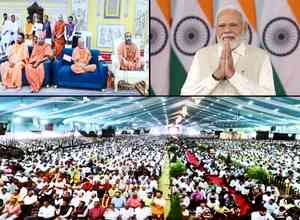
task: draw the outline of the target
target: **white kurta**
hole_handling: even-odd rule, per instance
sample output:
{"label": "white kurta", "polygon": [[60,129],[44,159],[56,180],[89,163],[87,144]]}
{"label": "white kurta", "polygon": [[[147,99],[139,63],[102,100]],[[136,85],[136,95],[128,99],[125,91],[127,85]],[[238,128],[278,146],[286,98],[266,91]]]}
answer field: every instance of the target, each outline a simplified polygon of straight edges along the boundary
{"label": "white kurta", "polygon": [[2,25],[1,38],[1,43],[3,44],[7,44],[7,46],[10,42],[11,36],[11,28],[12,22],[10,20],[6,20],[3,26]]}
{"label": "white kurta", "polygon": [[15,22],[11,22],[10,27],[11,33],[10,38],[10,42],[14,41],[16,42],[18,34],[18,30],[20,29],[20,26],[18,22],[16,20]]}
{"label": "white kurta", "polygon": [[243,43],[232,52],[233,59],[236,70],[232,78],[228,80],[216,81],[212,76],[213,72],[217,69],[222,51],[222,45],[216,45],[199,50],[196,54],[184,85],[181,91],[181,95],[275,95],[275,91],[273,79],[273,73],[270,59],[264,51],[260,49],[248,46]]}

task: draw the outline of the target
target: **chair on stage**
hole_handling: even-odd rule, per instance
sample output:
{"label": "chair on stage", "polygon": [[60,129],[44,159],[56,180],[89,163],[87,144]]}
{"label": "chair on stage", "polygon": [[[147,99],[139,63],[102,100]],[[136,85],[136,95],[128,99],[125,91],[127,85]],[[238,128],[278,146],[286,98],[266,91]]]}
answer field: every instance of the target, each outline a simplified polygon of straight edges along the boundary
{"label": "chair on stage", "polygon": [[[112,71],[114,75],[114,85],[116,93],[118,90],[118,85],[119,81],[123,80],[128,83],[133,84],[143,81],[147,84],[148,84],[149,80],[149,73],[148,68],[145,61],[145,65],[143,69],[139,70],[132,71],[126,70],[121,70],[120,68],[120,64],[118,56],[118,47],[123,40],[125,39],[121,38],[116,40],[113,43],[112,66]],[[137,38],[132,38],[132,42],[136,44],[137,45],[139,50],[142,48],[141,45],[141,39]]]}

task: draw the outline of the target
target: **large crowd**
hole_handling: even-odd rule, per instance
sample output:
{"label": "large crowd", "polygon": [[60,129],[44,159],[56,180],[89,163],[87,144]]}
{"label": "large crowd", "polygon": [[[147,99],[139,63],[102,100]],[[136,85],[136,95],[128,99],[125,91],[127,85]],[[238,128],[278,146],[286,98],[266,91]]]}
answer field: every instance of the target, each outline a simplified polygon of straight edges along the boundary
{"label": "large crowd", "polygon": [[228,155],[230,155],[232,159],[240,163],[242,166],[246,168],[253,165],[258,165],[270,172],[273,176],[279,180],[283,180],[286,184],[290,185],[296,193],[300,193],[300,142],[269,141],[224,141],[213,143],[217,141],[213,141],[209,146],[213,146],[216,151],[218,155],[222,155],[225,157]]}
{"label": "large crowd", "polygon": [[[162,192],[158,190],[158,181],[161,171],[166,159],[165,140],[157,137],[143,136],[123,136],[119,137],[108,138],[97,141],[89,142],[80,138],[66,138],[63,142],[59,139],[38,140],[31,142],[21,142],[20,147],[24,148],[25,155],[23,160],[13,159],[1,159],[0,168],[1,172],[0,185],[0,219],[86,219],[128,220],[163,219],[166,201],[162,196]],[[73,145],[69,146],[72,141]]]}
{"label": "large crowd", "polygon": [[[245,141],[213,140],[197,139],[193,140],[187,139],[186,140],[174,141],[179,147],[175,153],[171,154],[171,159],[174,157],[182,162],[187,168],[186,172],[178,177],[171,179],[172,194],[179,193],[183,218],[188,219],[240,219],[263,220],[281,220],[285,219],[290,220],[294,219],[299,220],[300,213],[299,177],[299,167],[298,163],[299,159],[299,147],[297,142],[293,142]],[[270,172],[272,177],[281,179],[286,185],[290,185],[294,190],[295,194],[291,195],[280,192],[278,185],[267,182],[261,182],[251,178],[247,177],[246,170],[251,165],[261,166]],[[231,160],[238,161],[239,166],[227,163],[226,159],[230,154]],[[199,163],[199,165],[193,165],[191,157],[193,156]]]}
{"label": "large crowd", "polygon": [[[0,219],[72,219],[133,220],[166,219],[166,202],[165,195],[160,191],[158,182],[162,169],[168,159],[172,162],[180,160],[186,169],[184,173],[170,178],[171,199],[175,195],[179,196],[182,220],[204,220],[208,219],[219,220],[243,219],[260,220],[299,220],[300,213],[299,178],[299,146],[297,142],[254,141],[239,141],[208,139],[193,139],[189,138],[169,139],[163,137],[123,135],[110,138],[93,139],[73,136],[12,142],[15,148],[20,148],[24,153],[23,158],[2,158],[0,164]],[[253,165],[258,166],[267,171],[272,178],[265,181],[258,180],[248,176],[247,169]],[[175,150],[167,151],[169,145],[176,146]],[[282,184],[292,189],[288,191],[282,189]]]}

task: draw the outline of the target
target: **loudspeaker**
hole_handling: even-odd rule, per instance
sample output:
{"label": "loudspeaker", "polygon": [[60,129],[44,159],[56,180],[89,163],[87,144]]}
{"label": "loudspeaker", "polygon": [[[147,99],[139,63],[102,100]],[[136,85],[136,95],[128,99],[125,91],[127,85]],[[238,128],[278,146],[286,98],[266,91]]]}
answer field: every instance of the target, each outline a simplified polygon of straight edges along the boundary
{"label": "loudspeaker", "polygon": [[256,131],[256,140],[265,140],[269,139],[269,131]]}
{"label": "loudspeaker", "polygon": [[214,135],[218,138],[220,138],[220,133],[221,135],[222,131],[214,131]]}
{"label": "loudspeaker", "polygon": [[102,137],[114,137],[115,135],[115,130],[112,126],[108,126],[106,129],[102,129]]}
{"label": "loudspeaker", "polygon": [[295,140],[296,136],[296,134],[280,133],[274,133],[273,138],[273,140],[286,140],[291,141]]}
{"label": "loudspeaker", "polygon": [[92,131],[89,132],[89,137],[97,137],[97,136],[96,132]]}
{"label": "loudspeaker", "polygon": [[7,130],[7,123],[5,123],[1,122],[0,125],[0,135],[5,135],[5,134]]}
{"label": "loudspeaker", "polygon": [[135,129],[134,132],[134,134],[139,135],[140,135],[141,131],[140,129]]}
{"label": "loudspeaker", "polygon": [[97,133],[95,131],[91,131],[88,133],[83,130],[78,130],[78,131],[82,136],[87,137],[97,137]]}
{"label": "loudspeaker", "polygon": [[88,137],[88,134],[83,130],[78,130],[78,131],[82,136],[87,137]]}
{"label": "loudspeaker", "polygon": [[144,132],[145,134],[149,134],[150,133],[150,129],[148,129],[144,128]]}

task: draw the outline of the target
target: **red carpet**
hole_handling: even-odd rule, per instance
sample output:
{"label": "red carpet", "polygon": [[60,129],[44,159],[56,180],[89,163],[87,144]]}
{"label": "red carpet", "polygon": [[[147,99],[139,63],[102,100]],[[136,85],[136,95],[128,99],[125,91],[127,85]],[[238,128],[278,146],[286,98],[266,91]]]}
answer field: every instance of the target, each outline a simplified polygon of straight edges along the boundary
{"label": "red carpet", "polygon": [[217,176],[211,175],[206,175],[207,179],[210,183],[214,183],[216,185],[222,186],[226,186],[226,184],[225,180]]}
{"label": "red carpet", "polygon": [[224,179],[223,179],[218,176],[210,175],[208,174],[203,166],[203,164],[201,164],[196,156],[190,151],[189,150],[186,154],[187,161],[194,166],[199,169],[206,172],[205,176],[206,176],[208,183],[215,184],[213,185],[221,186],[225,187],[228,192],[231,196],[233,196],[235,202],[240,208],[241,216],[248,215],[251,213],[251,206],[245,198],[238,192],[234,189],[228,186],[228,185]]}

